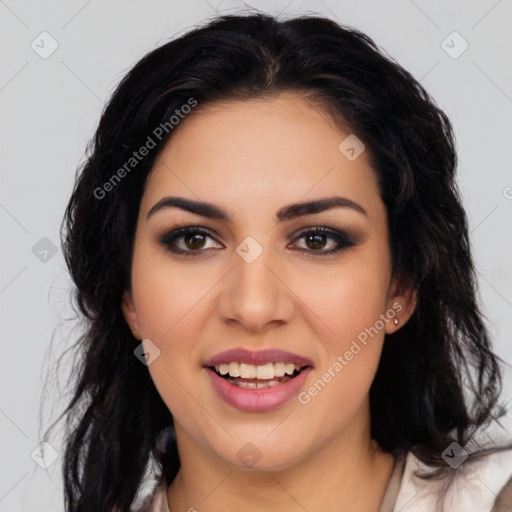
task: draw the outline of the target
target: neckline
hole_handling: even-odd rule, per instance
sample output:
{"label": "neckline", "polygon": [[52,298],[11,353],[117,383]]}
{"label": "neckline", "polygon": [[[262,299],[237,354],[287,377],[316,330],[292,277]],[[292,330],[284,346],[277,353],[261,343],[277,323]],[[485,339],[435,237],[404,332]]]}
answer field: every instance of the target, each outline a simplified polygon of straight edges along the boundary
{"label": "neckline", "polygon": [[[405,466],[406,458],[405,454],[400,454],[394,457],[394,463],[392,472],[382,500],[378,510],[378,512],[393,512],[402,481]],[[167,498],[167,486],[164,480],[158,488],[153,501],[154,505],[150,510],[153,512],[171,512],[169,506]]]}
{"label": "neckline", "polygon": [[394,461],[393,469],[381,503],[377,512],[393,512],[401,485],[405,468],[406,455],[402,453],[395,456]]}

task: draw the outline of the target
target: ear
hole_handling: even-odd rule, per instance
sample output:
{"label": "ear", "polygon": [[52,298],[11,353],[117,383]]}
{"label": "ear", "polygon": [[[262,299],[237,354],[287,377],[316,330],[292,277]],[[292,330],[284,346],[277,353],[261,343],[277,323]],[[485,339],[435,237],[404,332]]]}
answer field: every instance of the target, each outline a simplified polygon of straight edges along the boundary
{"label": "ear", "polygon": [[[395,332],[405,325],[415,310],[417,302],[417,291],[413,284],[409,284],[405,285],[397,280],[393,279],[387,304],[387,311],[391,311],[394,312],[394,317],[388,322],[386,322],[385,334],[391,334]],[[398,319],[398,324],[395,323],[395,318]]]}
{"label": "ear", "polygon": [[135,308],[132,295],[130,291],[125,290],[123,297],[122,305],[122,309],[123,315],[133,335],[136,339],[140,340],[142,339],[137,318],[137,314]]}

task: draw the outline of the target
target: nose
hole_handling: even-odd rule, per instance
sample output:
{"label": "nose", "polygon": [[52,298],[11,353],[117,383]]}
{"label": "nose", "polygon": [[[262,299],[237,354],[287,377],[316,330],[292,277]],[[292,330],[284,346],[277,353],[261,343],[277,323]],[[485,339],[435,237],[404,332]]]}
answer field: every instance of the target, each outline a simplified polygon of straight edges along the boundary
{"label": "nose", "polygon": [[234,261],[233,268],[225,278],[220,304],[220,311],[223,321],[229,324],[240,324],[246,331],[258,332],[290,322],[295,312],[295,297],[282,270],[282,264],[276,255],[271,254],[271,250],[265,249],[254,261],[246,260],[237,253],[233,257]]}

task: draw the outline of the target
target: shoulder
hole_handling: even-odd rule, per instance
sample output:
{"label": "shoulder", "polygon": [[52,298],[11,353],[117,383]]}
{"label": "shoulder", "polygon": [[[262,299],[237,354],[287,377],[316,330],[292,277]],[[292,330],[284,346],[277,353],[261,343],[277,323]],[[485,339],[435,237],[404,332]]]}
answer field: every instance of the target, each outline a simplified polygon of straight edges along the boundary
{"label": "shoulder", "polygon": [[395,510],[403,512],[428,512],[435,510],[437,499],[447,487],[446,494],[443,502],[444,512],[457,512],[461,510],[468,512],[510,512],[512,508],[512,448],[493,453],[474,461],[463,462],[457,467],[453,480],[448,487],[445,479],[423,479],[415,475],[415,471],[424,472],[432,468],[419,461],[410,451],[407,455],[402,479],[395,506]]}

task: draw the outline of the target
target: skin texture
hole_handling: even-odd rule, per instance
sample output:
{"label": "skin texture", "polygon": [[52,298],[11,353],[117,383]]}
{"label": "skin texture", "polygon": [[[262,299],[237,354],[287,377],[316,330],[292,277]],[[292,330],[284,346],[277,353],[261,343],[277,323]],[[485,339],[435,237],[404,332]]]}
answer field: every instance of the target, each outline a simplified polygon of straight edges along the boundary
{"label": "skin texture", "polygon": [[[397,294],[392,275],[386,208],[380,196],[367,149],[352,162],[337,147],[351,132],[342,132],[321,108],[314,106],[297,93],[286,92],[263,100],[233,101],[201,106],[178,126],[155,162],[142,198],[136,232],[132,270],[132,291],[126,293],[122,311],[136,339],[150,339],[161,352],[148,368],[158,390],[174,418],[181,468],[167,492],[171,510],[226,511],[377,511],[392,471],[393,457],[380,451],[370,437],[369,390],[377,368],[385,335],[402,327],[415,309],[414,292]],[[371,326],[395,304],[400,306],[398,327],[390,320],[307,405],[294,398],[274,411],[246,412],[234,408],[222,401],[211,386],[202,362],[219,352],[239,347],[255,350],[277,347],[312,359],[314,366],[301,391],[306,390],[345,353],[360,333]],[[367,216],[345,206],[279,223],[275,220],[276,211],[287,204],[334,196],[344,196],[365,208]],[[163,197],[170,195],[211,202],[226,210],[233,218],[232,224],[172,208],[162,209],[147,219],[150,208]],[[188,237],[174,241],[183,250],[196,249],[197,256],[174,255],[158,241],[160,236],[187,223],[202,226],[213,235],[195,242]],[[328,237],[318,242],[299,235],[319,225],[355,233],[356,245],[325,256],[320,252],[336,247],[336,241]],[[264,250],[256,260],[248,264],[235,250],[250,235]],[[262,456],[253,467],[246,467],[236,454],[250,441]]]}

